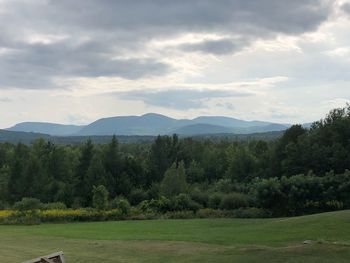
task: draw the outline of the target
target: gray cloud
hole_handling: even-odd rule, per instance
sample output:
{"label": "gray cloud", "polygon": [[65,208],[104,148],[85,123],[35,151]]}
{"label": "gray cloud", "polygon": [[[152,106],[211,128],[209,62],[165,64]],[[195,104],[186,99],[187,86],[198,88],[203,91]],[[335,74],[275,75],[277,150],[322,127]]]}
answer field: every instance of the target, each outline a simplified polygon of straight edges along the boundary
{"label": "gray cloud", "polygon": [[350,3],[345,3],[347,4],[343,4],[341,7],[341,9],[349,15],[350,15]]}
{"label": "gray cloud", "polygon": [[222,39],[218,40],[211,40],[203,41],[199,43],[189,44],[184,44],[180,46],[180,49],[184,51],[188,51],[190,52],[197,51],[205,53],[209,53],[217,55],[223,55],[237,51],[244,47],[244,43],[240,41],[236,41],[229,39]]}
{"label": "gray cloud", "polygon": [[162,75],[167,73],[171,67],[152,58],[144,59],[114,59],[110,57],[111,47],[101,45],[98,43],[90,42],[79,45],[71,45],[61,42],[53,44],[33,44],[27,45],[19,51],[3,55],[0,60],[0,85],[5,87],[34,88],[47,88],[55,85],[52,81],[52,77],[72,77],[76,76],[83,77],[94,77],[107,76],[111,77],[116,76],[128,79],[136,79],[151,75]]}
{"label": "gray cloud", "polygon": [[173,90],[150,91],[138,91],[120,92],[112,93],[116,96],[122,99],[129,100],[133,100],[142,101],[149,105],[157,106],[182,110],[205,107],[205,104],[208,99],[217,98],[238,97],[242,97],[251,96],[251,94],[240,92],[231,91],[225,90],[204,90],[182,89],[171,89]]}
{"label": "gray cloud", "polygon": [[[146,30],[146,33],[157,31],[158,34],[170,33],[163,28],[171,28],[171,31],[180,31],[217,30],[246,32],[247,29],[254,29],[288,33],[300,33],[314,29],[329,16],[331,1],[317,0],[296,0],[292,1],[286,0],[224,0],[220,1],[204,0],[149,0],[139,1],[117,0],[78,0],[74,1],[66,0],[57,1],[51,0],[48,6],[53,19],[57,21],[79,27],[93,28],[101,30]],[[64,12],[63,16],[58,15]],[[54,13],[59,10],[58,14]]]}
{"label": "gray cloud", "polygon": [[[224,0],[220,1],[204,0],[147,0],[139,1],[117,0],[82,0],[12,1],[8,0],[0,4],[4,11],[0,14],[0,48],[6,48],[14,51],[7,54],[0,54],[0,88],[49,88],[56,87],[53,78],[72,77],[85,77],[116,76],[128,79],[138,79],[143,77],[165,75],[173,69],[156,57],[145,57],[142,53],[150,39],[173,36],[185,33],[211,33],[238,36],[240,41],[234,41],[229,38],[215,41],[211,40],[196,44],[186,44],[179,48],[186,51],[196,51],[221,55],[237,51],[250,44],[257,39],[274,37],[278,34],[299,34],[314,30],[327,19],[332,10],[332,1],[324,0]],[[62,39],[43,44],[30,42],[30,38],[46,35],[54,37],[66,36]],[[137,53],[142,55],[131,59],[120,59]]]}

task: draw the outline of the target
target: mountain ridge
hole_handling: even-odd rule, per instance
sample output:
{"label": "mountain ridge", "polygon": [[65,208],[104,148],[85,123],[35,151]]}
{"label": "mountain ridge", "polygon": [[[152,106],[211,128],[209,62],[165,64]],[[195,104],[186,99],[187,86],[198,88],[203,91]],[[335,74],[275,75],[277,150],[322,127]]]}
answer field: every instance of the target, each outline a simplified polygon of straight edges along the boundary
{"label": "mountain ridge", "polygon": [[20,122],[22,123],[18,123],[11,127],[4,130],[22,132],[27,132],[40,133],[54,135],[66,136],[70,135],[79,131],[83,126],[66,124],[62,124],[47,122]]}
{"label": "mountain ridge", "polygon": [[54,136],[105,136],[109,135],[144,136],[165,135],[175,133],[182,135],[211,134],[227,133],[244,134],[274,131],[281,131],[286,129],[291,125],[256,120],[252,121],[248,121],[225,116],[201,116],[191,119],[177,119],[156,113],[147,113],[139,116],[135,115],[107,117],[101,118],[86,125],[70,125],[46,122],[25,122],[19,123],[5,130],[24,132],[33,132],[47,134]]}

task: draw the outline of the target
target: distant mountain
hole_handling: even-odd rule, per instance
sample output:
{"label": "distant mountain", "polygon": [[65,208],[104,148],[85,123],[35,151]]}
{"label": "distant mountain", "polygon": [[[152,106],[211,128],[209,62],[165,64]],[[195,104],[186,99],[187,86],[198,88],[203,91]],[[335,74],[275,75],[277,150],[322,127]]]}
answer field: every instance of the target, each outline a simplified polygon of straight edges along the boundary
{"label": "distant mountain", "polygon": [[86,126],[77,133],[77,135],[114,135],[112,134],[121,135],[151,135],[166,134],[171,133],[173,129],[183,126],[191,124],[191,120],[178,120],[165,116],[159,114],[150,113],[140,116],[123,116],[106,118],[100,119]]}
{"label": "distant mountain", "polygon": [[254,126],[243,129],[236,129],[235,131],[242,134],[261,133],[269,132],[274,131],[282,131],[287,129],[291,126],[290,125],[280,124],[275,124],[273,123],[271,124],[259,126]]}
{"label": "distant mountain", "polygon": [[213,134],[224,133],[237,133],[242,134],[284,130],[289,127],[285,125],[259,121],[246,121],[233,118],[218,116],[202,116],[191,120],[189,119],[175,119],[159,114],[149,113],[141,116],[123,116],[106,118],[100,119],[84,127],[77,133],[75,135],[85,136],[98,135],[110,135],[114,134],[119,135],[163,135],[176,133],[182,135]]}
{"label": "distant mountain", "polygon": [[238,128],[244,128],[258,126],[263,126],[271,124],[272,123],[267,122],[257,121],[247,121],[234,118],[218,116],[201,116],[194,119],[192,120],[197,123],[202,123],[214,125],[215,125]]}
{"label": "distant mountain", "polygon": [[83,128],[83,126],[71,125],[66,125],[53,123],[37,122],[23,122],[5,130],[7,130],[11,131],[40,133],[59,136],[65,136],[77,133]]}
{"label": "distant mountain", "polygon": [[276,131],[281,131],[287,129],[290,125],[259,121],[247,121],[234,118],[219,116],[202,116],[192,119],[175,119],[159,114],[150,113],[140,116],[122,116],[103,118],[85,126],[69,125],[65,125],[52,123],[36,122],[28,122],[20,123],[6,130],[12,131],[33,132],[47,134],[54,136],[105,136],[114,135],[137,136],[151,136],[171,134],[176,133],[182,135],[218,134],[223,133],[245,134]]}
{"label": "distant mountain", "polygon": [[4,143],[6,142],[13,143],[17,143],[21,142],[27,144],[28,144],[34,141],[35,140],[42,138],[46,140],[50,139],[50,136],[46,134],[37,133],[27,132],[21,132],[4,130],[0,129],[0,143]]}

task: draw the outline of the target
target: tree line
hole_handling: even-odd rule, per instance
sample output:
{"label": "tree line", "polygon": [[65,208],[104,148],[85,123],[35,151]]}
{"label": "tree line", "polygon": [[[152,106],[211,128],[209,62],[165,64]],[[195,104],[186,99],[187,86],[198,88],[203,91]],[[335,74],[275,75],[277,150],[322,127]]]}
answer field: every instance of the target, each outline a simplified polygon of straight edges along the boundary
{"label": "tree line", "polygon": [[[26,197],[36,198],[45,203],[60,202],[71,208],[91,207],[102,198],[107,201],[124,200],[145,210],[150,209],[161,211],[184,210],[195,210],[201,208],[224,209],[229,210],[245,207],[254,207],[268,210],[275,215],[294,215],[322,211],[350,208],[350,129],[350,106],[332,110],[325,118],[312,124],[311,129],[306,129],[299,125],[292,126],[278,139],[271,141],[256,140],[250,141],[233,141],[228,139],[219,141],[189,138],[180,139],[177,135],[169,136],[158,136],[152,143],[134,143],[120,144],[115,136],[108,144],[94,144],[90,139],[79,145],[58,145],[40,138],[30,145],[4,143],[0,144],[0,208],[6,208]],[[96,201],[98,195],[103,196]]]}

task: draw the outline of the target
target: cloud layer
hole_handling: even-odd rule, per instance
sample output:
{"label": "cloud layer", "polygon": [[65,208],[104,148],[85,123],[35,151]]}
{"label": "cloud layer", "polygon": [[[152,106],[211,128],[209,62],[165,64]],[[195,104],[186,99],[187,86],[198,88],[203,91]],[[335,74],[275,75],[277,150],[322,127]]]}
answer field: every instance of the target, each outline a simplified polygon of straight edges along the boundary
{"label": "cloud layer", "polygon": [[[75,120],[80,123],[109,115],[128,114],[141,114],[147,111],[154,111],[179,117],[190,117],[202,114],[229,115],[243,118],[291,121],[298,120],[309,121],[324,114],[331,101],[346,101],[350,96],[346,88],[350,81],[349,69],[350,39],[347,35],[350,25],[350,0],[224,0],[220,1],[204,0],[146,0],[140,1],[118,0],[39,0],[35,1],[19,0],[0,0],[0,109],[3,113],[12,108],[12,112],[3,116],[3,126],[28,119],[68,122]],[[63,110],[69,101],[70,112]],[[51,110],[51,104],[59,111]],[[317,108],[321,103],[323,108]]]}
{"label": "cloud layer", "polygon": [[184,89],[170,89],[166,88],[168,89],[157,91],[149,90],[135,91],[121,92],[113,94],[125,100],[138,100],[150,105],[158,106],[162,107],[182,110],[186,110],[190,109],[203,107],[210,99],[219,98],[246,97],[251,95],[247,93],[216,89],[214,90]]}
{"label": "cloud layer", "polygon": [[57,88],[54,79],[68,77],[119,77],[127,79],[136,79],[167,74],[177,69],[167,64],[159,54],[147,55],[147,44],[151,39],[164,38],[189,33],[227,35],[224,39],[208,39],[195,43],[183,43],[178,47],[184,51],[209,53],[220,55],[235,52],[249,45],[257,39],[272,38],[278,34],[301,34],[315,29],[328,18],[331,12],[331,5],[325,1],[305,0],[290,1],[272,0],[247,1],[243,0],[227,0],[218,2],[209,0],[184,0],[176,1],[164,0],[126,1],[96,0],[56,1],[52,0],[28,1],[15,0],[17,1],[2,1],[0,21],[3,34],[0,39],[0,47],[3,51],[0,62],[0,88]]}

